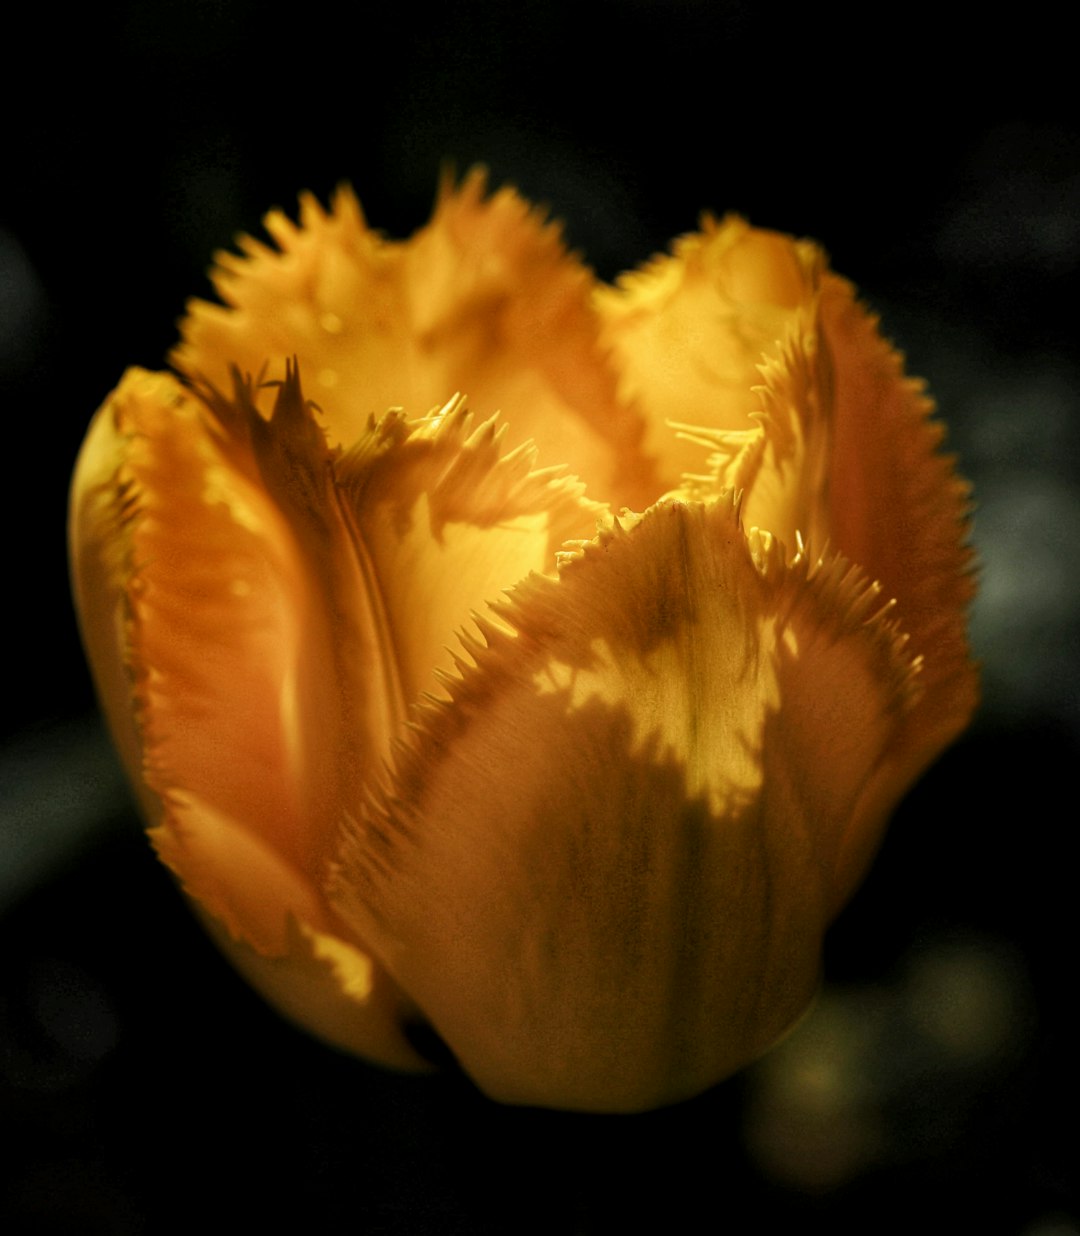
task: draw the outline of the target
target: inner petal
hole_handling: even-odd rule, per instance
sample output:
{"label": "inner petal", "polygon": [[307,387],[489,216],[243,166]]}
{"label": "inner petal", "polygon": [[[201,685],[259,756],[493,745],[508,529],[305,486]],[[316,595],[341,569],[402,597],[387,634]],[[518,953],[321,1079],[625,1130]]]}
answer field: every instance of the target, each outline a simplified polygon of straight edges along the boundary
{"label": "inner petal", "polygon": [[759,367],[761,381],[755,389],[754,428],[738,432],[687,426],[686,433],[696,442],[709,450],[709,474],[685,477],[680,491],[687,496],[707,497],[730,491],[741,493],[743,525],[779,540],[792,560],[801,551],[817,555],[827,550],[832,534],[829,503],[833,413],[831,360],[811,308],[792,313],[782,340],[765,354]]}
{"label": "inner petal", "polygon": [[267,356],[297,356],[310,392],[323,408],[332,443],[351,444],[362,434],[368,418],[400,406],[411,418],[424,416],[455,390],[468,392],[474,408],[484,419],[501,410],[510,414],[509,446],[535,441],[543,466],[567,465],[588,481],[594,496],[642,509],[659,494],[655,472],[640,448],[644,429],[640,414],[616,396],[616,375],[599,343],[599,323],[590,299],[594,284],[591,272],[565,250],[559,231],[509,189],[487,197],[483,174],[474,173],[458,188],[444,187],[431,222],[407,242],[389,242],[367,227],[353,194],[342,191],[326,213],[311,196],[303,198],[299,226],[277,212],[265,220],[279,250],[244,240],[245,256],[219,255],[213,281],[227,307],[192,301],[181,327],[182,341],[171,359],[186,375],[202,374],[223,386],[231,365],[256,374]]}
{"label": "inner petal", "polygon": [[436,685],[435,674],[453,669],[456,658],[449,645],[479,610],[531,573],[554,571],[557,550],[567,539],[591,536],[602,508],[584,498],[581,483],[557,470],[534,470],[535,451],[526,447],[504,452],[505,433],[494,419],[477,424],[461,398],[455,398],[427,420],[409,424],[394,413],[373,425],[336,466],[337,483],[359,549],[377,582],[404,698],[411,701]]}
{"label": "inner petal", "polygon": [[764,354],[786,337],[792,312],[812,300],[821,258],[815,248],[750,226],[733,216],[720,223],[706,217],[701,232],[678,240],[672,252],[621,278],[616,287],[597,291],[596,301],[604,326],[602,340],[611,348],[620,372],[620,396],[641,406],[648,426],[645,449],[660,459],[663,478],[670,488],[678,485],[683,473],[700,473],[705,458],[700,445],[677,436],[670,422],[716,431],[747,431],[759,406],[754,388],[761,382],[758,366]]}

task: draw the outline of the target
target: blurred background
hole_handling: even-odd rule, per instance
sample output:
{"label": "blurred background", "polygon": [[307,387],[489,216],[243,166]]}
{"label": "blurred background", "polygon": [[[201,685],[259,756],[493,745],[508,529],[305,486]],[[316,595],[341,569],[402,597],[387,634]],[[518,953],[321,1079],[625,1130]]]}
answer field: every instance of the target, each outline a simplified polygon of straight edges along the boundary
{"label": "blurred background", "polygon": [[[662,1230],[771,1231],[808,1221],[837,1233],[908,1231],[1080,1236],[1076,971],[1076,864],[1067,846],[1080,741],[1080,396],[1076,301],[1080,245],[1080,136],[1067,40],[1036,6],[946,34],[941,10],[877,9],[854,24],[813,11],[701,0],[566,0],[295,7],[286,14],[254,0],[108,0],[59,18],[47,4],[23,10],[24,34],[6,44],[0,207],[0,370],[4,425],[5,668],[0,708],[0,1198],[2,1232],[150,1233],[193,1230],[211,1211],[224,1224],[370,1233],[593,1233],[656,1225]],[[587,1117],[495,1107],[458,1078],[402,1079],[337,1056],[276,1019],[217,958],[147,848],[99,722],[68,599],[64,538],[67,481],[88,419],[130,363],[160,368],[187,296],[209,295],[208,258],[307,187],[323,197],[350,180],[375,226],[402,237],[425,221],[445,161],[463,171],[477,161],[564,220],[569,241],[607,279],[694,227],[703,208],[820,240],[936,394],[964,472],[975,481],[982,588],[972,621],[986,699],[975,726],[902,805],[870,878],[828,936],[822,999],[799,1031],[758,1067],[688,1104],[640,1117]]]}

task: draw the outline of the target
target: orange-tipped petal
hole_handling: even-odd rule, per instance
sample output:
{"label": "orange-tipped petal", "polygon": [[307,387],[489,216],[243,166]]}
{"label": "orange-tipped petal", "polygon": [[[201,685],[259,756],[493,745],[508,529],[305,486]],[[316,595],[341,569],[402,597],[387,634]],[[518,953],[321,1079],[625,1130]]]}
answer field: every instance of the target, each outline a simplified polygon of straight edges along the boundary
{"label": "orange-tipped petal", "polygon": [[430,223],[407,242],[389,242],[367,227],[352,192],[341,190],[328,213],[309,195],[302,199],[299,226],[277,211],[265,220],[278,249],[243,240],[244,257],[220,254],[213,281],[227,307],[191,301],[173,361],[184,372],[225,384],[232,366],[257,374],[269,358],[296,355],[314,399],[325,408],[327,429],[334,444],[349,444],[361,436],[368,419],[399,407],[414,419],[441,405],[452,391],[467,391],[474,411],[483,418],[513,408],[509,446],[535,440],[543,467],[571,462],[598,499],[642,507],[656,496],[655,476],[640,449],[643,427],[638,415],[616,398],[615,375],[598,344],[599,325],[590,301],[594,283],[591,273],[565,250],[558,230],[508,188],[487,197],[484,174],[475,172],[456,189],[445,185]]}
{"label": "orange-tipped petal", "polygon": [[879,615],[876,590],[840,562],[788,565],[760,537],[748,545],[730,501],[710,505],[661,504],[627,529],[616,525],[565,559],[559,579],[533,577],[498,608],[510,631],[492,629],[449,687],[450,702],[429,704],[387,792],[347,829],[332,897],[339,912],[368,941],[480,1085],[499,1100],[627,1111],[687,1097],[760,1054],[801,1013],[816,986],[821,938],[832,906],[837,852],[844,830],[914,695],[913,672],[896,631]]}

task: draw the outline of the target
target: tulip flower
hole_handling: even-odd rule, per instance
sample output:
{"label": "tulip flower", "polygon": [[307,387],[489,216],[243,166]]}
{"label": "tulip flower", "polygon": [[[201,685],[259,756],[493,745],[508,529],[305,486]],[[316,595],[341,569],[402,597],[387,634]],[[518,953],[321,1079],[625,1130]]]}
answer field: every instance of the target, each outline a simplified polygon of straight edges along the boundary
{"label": "tulip flower", "polygon": [[221,948],[278,1009],[335,1045],[391,1067],[430,1068],[425,1043],[440,1043],[487,1094],[505,1102],[612,1111],[643,1109],[696,1094],[760,1055],[800,1017],[818,986],[823,932],[864,875],[896,800],[967,723],[977,696],[965,625],[971,592],[966,488],[943,453],[929,401],[817,247],[731,219],[713,220],[616,286],[600,286],[539,213],[476,174],[442,190],[431,222],[406,243],[370,231],[351,192],[339,192],[328,211],[305,196],[298,221],[268,215],[269,246],[246,238],[211,274],[223,304],[191,303],[169,373],[128,372],[93,420],[72,482],[71,545],[75,597],[101,700],[158,850]]}

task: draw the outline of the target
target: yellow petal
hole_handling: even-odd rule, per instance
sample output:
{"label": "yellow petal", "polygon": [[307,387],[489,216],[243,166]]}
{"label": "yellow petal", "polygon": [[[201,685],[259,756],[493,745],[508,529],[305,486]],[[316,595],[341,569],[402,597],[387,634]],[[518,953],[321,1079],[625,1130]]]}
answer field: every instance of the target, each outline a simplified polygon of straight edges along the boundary
{"label": "yellow petal", "polygon": [[639,417],[616,399],[615,376],[598,345],[598,322],[589,300],[595,283],[590,272],[564,249],[559,232],[508,188],[486,198],[484,175],[475,172],[457,189],[444,187],[431,222],[406,243],[389,242],[367,228],[352,192],[339,191],[328,214],[309,196],[302,198],[299,227],[277,212],[264,221],[279,250],[243,239],[244,258],[219,254],[213,280],[228,308],[193,301],[181,326],[182,341],[171,359],[184,372],[224,385],[232,365],[256,375],[269,359],[296,355],[313,396],[324,409],[331,441],[345,445],[359,438],[369,417],[400,407],[411,417],[422,417],[456,391],[468,392],[473,410],[484,419],[503,409],[515,409],[508,446],[535,440],[544,466],[570,461],[598,499],[642,507],[657,495],[656,480],[640,449],[643,428]]}
{"label": "yellow petal", "polygon": [[503,1101],[628,1111],[687,1097],[760,1054],[801,1012],[817,983],[820,942],[832,904],[837,852],[844,830],[913,696],[912,670],[897,632],[876,617],[877,593],[842,563],[787,565],[760,537],[748,546],[730,502],[710,505],[661,504],[625,529],[617,525],[564,560],[559,579],[533,577],[499,612],[512,631],[493,630],[450,688],[451,702],[429,705],[387,792],[348,828],[332,896],[339,913],[368,941],[483,1089]]}
{"label": "yellow petal", "polygon": [[341,634],[326,611],[334,595],[323,588],[328,554],[310,554],[318,510],[300,514],[310,477],[294,470],[294,487],[271,493],[281,453],[256,452],[237,424],[230,428],[171,377],[131,371],[95,418],[73,480],[71,522],[73,574],[80,619],[102,700],[159,851],[192,896],[214,916],[230,951],[267,960],[260,970],[280,1008],[281,974],[306,974],[325,997],[311,1028],[342,1043],[342,1026],[352,1026],[347,1045],[390,1062],[423,1064],[401,1036],[400,1021],[410,1008],[385,975],[373,979],[364,1005],[331,980],[344,972],[298,949],[290,920],[308,932],[342,934],[318,883],[342,802],[339,760],[353,739],[342,740],[332,636]]}
{"label": "yellow petal", "polygon": [[677,494],[704,499],[733,491],[743,494],[742,513],[744,527],[764,529],[783,544],[791,557],[806,547],[818,554],[832,542],[829,503],[830,461],[833,427],[831,359],[821,340],[816,315],[816,299],[789,317],[784,336],[759,363],[760,381],[754,392],[756,407],[753,429],[734,431],[687,426],[687,437],[709,450],[710,475],[687,475]]}
{"label": "yellow petal", "polygon": [[701,472],[706,455],[699,444],[679,438],[668,422],[726,431],[754,430],[752,415],[758,411],[759,362],[786,335],[793,312],[813,302],[822,259],[816,247],[750,226],[731,216],[720,223],[706,217],[701,232],[677,240],[670,255],[658,257],[642,269],[623,276],[615,288],[599,290],[595,299],[604,324],[603,338],[620,370],[619,395],[640,406],[647,420],[646,451],[658,457],[666,486],[677,487],[683,472]]}
{"label": "yellow petal", "polygon": [[335,467],[337,483],[363,558],[378,589],[386,634],[384,655],[393,662],[403,698],[412,701],[435,686],[434,676],[453,669],[456,659],[448,645],[476,611],[530,573],[553,570],[557,549],[568,539],[593,535],[601,508],[585,499],[581,483],[557,470],[534,471],[535,451],[525,446],[505,453],[506,432],[494,419],[477,424],[461,398],[453,398],[436,416],[409,424],[398,413],[375,422]]}

